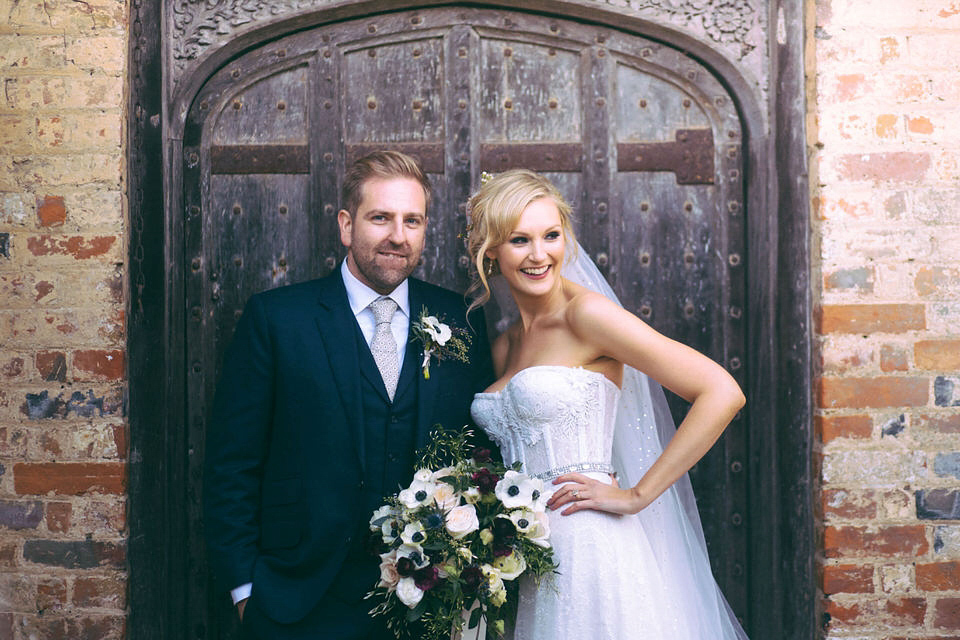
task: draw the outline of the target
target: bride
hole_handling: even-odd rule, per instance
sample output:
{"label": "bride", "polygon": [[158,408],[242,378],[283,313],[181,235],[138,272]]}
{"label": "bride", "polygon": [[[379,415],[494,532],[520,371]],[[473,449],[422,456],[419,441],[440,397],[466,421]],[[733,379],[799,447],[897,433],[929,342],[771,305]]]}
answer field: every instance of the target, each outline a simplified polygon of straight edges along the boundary
{"label": "bride", "polygon": [[[540,584],[522,583],[514,640],[657,639],[665,640],[747,638],[714,582],[686,472],[708,451],[746,400],[737,384],[720,365],[691,349],[660,334],[620,306],[612,291],[573,238],[570,207],[552,184],[537,173],[513,169],[487,180],[468,203],[471,226],[467,244],[477,272],[478,305],[486,302],[502,283],[510,295],[496,295],[502,314],[515,318],[492,346],[497,381],[472,401],[472,417],[500,447],[506,464],[521,461],[526,472],[554,483],[549,522],[559,572]],[[693,404],[674,434],[661,388],[654,379]]]}

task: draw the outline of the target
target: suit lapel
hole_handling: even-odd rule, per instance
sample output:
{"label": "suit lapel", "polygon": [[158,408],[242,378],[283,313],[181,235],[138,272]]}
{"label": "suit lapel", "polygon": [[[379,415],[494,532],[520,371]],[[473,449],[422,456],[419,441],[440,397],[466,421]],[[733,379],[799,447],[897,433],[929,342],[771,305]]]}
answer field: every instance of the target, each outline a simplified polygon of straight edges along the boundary
{"label": "suit lapel", "polygon": [[[408,345],[405,357],[404,370],[410,363],[414,368],[414,376],[417,386],[417,401],[418,405],[417,416],[416,448],[422,448],[427,442],[428,436],[433,424],[433,417],[439,383],[439,376],[433,375],[427,380],[422,373],[423,345],[419,340],[412,340]],[[424,289],[421,282],[411,277],[410,282],[411,336],[413,322],[419,319],[421,310],[425,307],[429,308]],[[438,373],[435,359],[431,371],[432,375]]]}
{"label": "suit lapel", "polygon": [[328,359],[354,441],[361,468],[365,467],[365,454],[360,377],[361,368],[358,341],[355,337],[359,329],[349,306],[345,288],[338,268],[328,277],[320,280],[321,289],[318,295],[320,309],[315,320],[326,350]]}

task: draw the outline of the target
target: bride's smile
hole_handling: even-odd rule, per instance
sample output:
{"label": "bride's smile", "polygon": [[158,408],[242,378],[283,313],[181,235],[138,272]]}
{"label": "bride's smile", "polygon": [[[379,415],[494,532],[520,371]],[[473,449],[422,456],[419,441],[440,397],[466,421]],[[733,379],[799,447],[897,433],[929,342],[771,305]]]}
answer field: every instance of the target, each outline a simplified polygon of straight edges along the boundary
{"label": "bride's smile", "polygon": [[560,281],[558,267],[564,262],[565,240],[560,212],[551,198],[540,198],[530,203],[521,213],[516,227],[501,245],[488,250],[487,257],[495,260],[515,295],[523,297],[538,297],[553,291]]}

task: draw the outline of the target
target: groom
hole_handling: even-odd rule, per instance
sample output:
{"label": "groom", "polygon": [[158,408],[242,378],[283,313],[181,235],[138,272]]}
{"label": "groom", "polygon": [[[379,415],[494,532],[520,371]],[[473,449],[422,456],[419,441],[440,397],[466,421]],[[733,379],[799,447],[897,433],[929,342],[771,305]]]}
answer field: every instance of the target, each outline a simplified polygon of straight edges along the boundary
{"label": "groom", "polygon": [[[366,549],[369,518],[385,497],[411,482],[415,449],[424,445],[434,424],[456,429],[468,422],[471,398],[493,380],[483,316],[467,318],[463,296],[409,277],[419,261],[424,245],[430,189],[428,180],[416,161],[402,153],[382,151],[360,158],[345,172],[342,209],[338,215],[340,237],[347,250],[346,260],[328,277],[254,295],[248,302],[226,355],[207,440],[204,493],[205,526],[212,569],[223,589],[230,591],[242,620],[244,637],[274,640],[316,638],[335,640],[392,638],[381,618],[370,618],[371,601],[362,599],[378,580],[378,558]],[[410,327],[424,310],[473,333],[468,362],[432,360],[428,379],[423,374],[423,345],[411,337]]]}

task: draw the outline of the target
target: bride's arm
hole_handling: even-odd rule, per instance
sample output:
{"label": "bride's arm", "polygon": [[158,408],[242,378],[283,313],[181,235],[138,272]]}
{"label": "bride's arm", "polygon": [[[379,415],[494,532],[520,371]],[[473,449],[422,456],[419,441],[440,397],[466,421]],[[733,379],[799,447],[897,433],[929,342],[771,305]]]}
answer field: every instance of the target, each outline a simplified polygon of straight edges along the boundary
{"label": "bride's arm", "polygon": [[[556,493],[550,505],[555,509],[569,502],[573,503],[564,513],[590,508],[621,513],[634,513],[646,507],[685,473],[710,449],[745,402],[743,394],[735,380],[721,366],[702,354],[657,332],[637,317],[599,294],[585,293],[571,301],[566,316],[572,332],[585,344],[596,350],[597,355],[610,357],[639,370],[691,403],[688,413],[678,426],[676,434],[658,459],[634,487],[623,489],[592,484],[582,489],[569,484]],[[587,478],[576,473],[557,478],[558,482],[582,482]],[[579,500],[573,500],[572,491],[577,489]]]}

